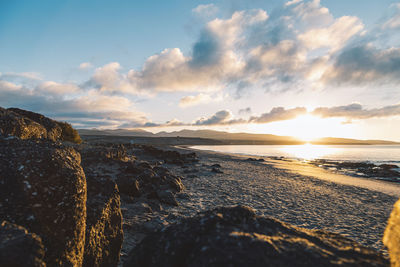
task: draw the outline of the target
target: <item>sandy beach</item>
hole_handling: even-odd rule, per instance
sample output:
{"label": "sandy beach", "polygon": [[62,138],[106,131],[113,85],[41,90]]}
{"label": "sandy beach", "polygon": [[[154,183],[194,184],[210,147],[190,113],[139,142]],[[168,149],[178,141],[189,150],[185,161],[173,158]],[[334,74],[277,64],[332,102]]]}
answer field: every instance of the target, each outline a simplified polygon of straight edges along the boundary
{"label": "sandy beach", "polygon": [[[247,157],[195,150],[199,158],[199,162],[194,164],[181,167],[174,165],[165,165],[171,170],[182,177],[185,190],[177,196],[179,207],[163,205],[163,210],[138,213],[138,207],[142,207],[143,203],[139,200],[133,203],[127,203],[123,200],[124,229],[125,237],[123,248],[122,263],[127,252],[133,247],[149,232],[162,228],[185,217],[192,216],[199,212],[220,206],[245,205],[255,209],[259,215],[271,216],[285,222],[309,229],[322,229],[341,234],[359,242],[364,245],[379,250],[383,249],[381,241],[385,227],[393,205],[398,198],[400,191],[400,186],[392,183],[330,174],[316,167],[309,169],[296,166],[294,162],[259,161],[248,161]],[[223,173],[217,173],[212,170],[214,164],[219,164],[218,169]]]}

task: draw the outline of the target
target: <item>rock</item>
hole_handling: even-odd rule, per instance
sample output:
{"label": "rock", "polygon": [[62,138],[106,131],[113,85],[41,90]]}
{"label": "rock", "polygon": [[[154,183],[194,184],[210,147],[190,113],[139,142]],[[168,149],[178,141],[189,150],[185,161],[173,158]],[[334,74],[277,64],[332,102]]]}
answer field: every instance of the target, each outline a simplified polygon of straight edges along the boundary
{"label": "rock", "polygon": [[8,110],[16,113],[24,117],[28,118],[37,123],[43,126],[46,130],[47,139],[54,141],[61,140],[62,130],[61,128],[57,122],[46,117],[40,114],[16,108],[9,108]]}
{"label": "rock", "polygon": [[126,196],[136,197],[140,196],[140,190],[139,181],[134,178],[130,176],[124,175],[119,175],[117,178],[116,182],[118,186],[119,189],[120,187],[120,193],[123,194],[128,195]]}
{"label": "rock", "polygon": [[125,194],[133,197],[142,196],[149,198],[162,199],[157,196],[157,191],[167,190],[173,193],[181,192],[184,188],[181,178],[172,174],[166,168],[157,166],[153,168],[148,162],[129,162],[124,173],[120,174],[117,179],[118,186],[122,194]]}
{"label": "rock", "polygon": [[209,167],[213,168],[219,168],[223,167],[219,164],[214,164]]}
{"label": "rock", "polygon": [[400,266],[400,199],[395,204],[390,216],[387,226],[384,233],[383,241],[384,245],[388,248],[389,254],[390,256],[391,266],[398,267]]}
{"label": "rock", "polygon": [[340,235],[322,231],[315,231],[298,228],[271,218],[257,216],[253,210],[247,207],[238,206],[227,208],[219,208],[201,213],[194,217],[185,219],[178,224],[172,225],[165,229],[148,235],[141,243],[132,250],[124,266],[265,266],[387,266],[388,262],[381,254],[371,249],[364,247],[357,243]]}
{"label": "rock", "polygon": [[174,195],[171,191],[165,190],[161,191],[162,190],[157,191],[157,196],[161,203],[162,202],[170,205],[177,206],[179,205]]}
{"label": "rock", "polygon": [[6,137],[11,136],[15,136],[22,139],[42,139],[47,138],[47,130],[43,126],[28,118],[22,116],[16,113],[0,107],[0,136],[4,136]]}
{"label": "rock", "polygon": [[149,204],[145,203],[141,202],[143,203],[139,203],[138,206],[135,207],[135,211],[137,211],[139,213],[153,213],[153,211]]}
{"label": "rock", "polygon": [[245,161],[253,161],[260,162],[264,162],[265,160],[261,158],[258,159],[254,158],[249,158]]}
{"label": "rock", "polygon": [[388,169],[388,170],[392,169],[396,169],[400,167],[399,166],[394,164],[380,164],[379,167],[383,169]]}
{"label": "rock", "polygon": [[224,172],[217,168],[212,168],[211,172],[217,173],[221,173],[220,174]]}
{"label": "rock", "polygon": [[16,108],[12,108],[6,109],[0,108],[0,134],[4,136],[15,136],[24,139],[48,139],[52,141],[67,141],[77,143],[81,143],[81,139],[77,131],[68,123],[55,121],[40,114]]}
{"label": "rock", "polygon": [[86,236],[83,266],[117,266],[120,256],[123,239],[121,204],[117,185],[111,180],[100,181],[89,176],[87,180],[88,195],[87,196],[87,215]]}
{"label": "rock", "polygon": [[24,227],[4,221],[0,225],[0,266],[8,266],[21,267],[25,266],[42,267],[47,266],[43,260],[45,254],[45,250],[41,239],[38,235],[28,232]]}
{"label": "rock", "polygon": [[93,164],[121,161],[124,162],[128,160],[128,157],[126,149],[123,145],[111,145],[101,144],[103,145],[79,146],[78,149],[81,154],[82,158],[82,164],[84,167]]}
{"label": "rock", "polygon": [[41,141],[13,139],[9,140],[1,139],[0,146],[0,218],[25,227],[29,232],[34,233],[41,237],[46,250],[45,261],[49,266],[72,265],[78,266],[82,264],[84,247],[86,215],[86,179],[80,164],[80,155],[72,148],[48,141]]}
{"label": "rock", "polygon": [[168,150],[163,150],[150,145],[140,145],[139,148],[142,149],[143,153],[144,153],[155,158],[164,160],[165,163],[180,165],[184,165],[185,163],[189,163],[198,162],[197,155],[193,152],[185,154],[183,153],[179,153],[178,151]]}

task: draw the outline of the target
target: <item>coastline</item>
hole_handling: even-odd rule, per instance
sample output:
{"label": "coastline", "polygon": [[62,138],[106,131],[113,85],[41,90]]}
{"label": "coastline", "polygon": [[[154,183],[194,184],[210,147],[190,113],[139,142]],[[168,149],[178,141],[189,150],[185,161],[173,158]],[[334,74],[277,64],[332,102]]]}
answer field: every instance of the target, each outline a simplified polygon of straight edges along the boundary
{"label": "coastline", "polygon": [[[298,166],[291,162],[286,162],[281,165],[271,159],[263,162],[247,160],[248,156],[226,154],[215,152],[194,150],[186,147],[179,147],[178,150],[195,151],[201,161],[190,169],[175,169],[176,173],[184,176],[183,182],[186,188],[184,192],[186,197],[179,200],[179,207],[167,208],[168,212],[175,218],[191,216],[201,211],[219,206],[246,205],[254,208],[259,215],[271,216],[288,223],[309,229],[322,229],[332,232],[338,233],[357,241],[366,246],[385,251],[381,241],[387,221],[394,204],[398,198],[399,186],[393,191],[378,186],[392,183],[377,181],[365,184],[366,179],[342,176],[323,176],[327,173],[318,171],[318,179],[309,172],[299,171]],[[222,173],[213,173],[209,168],[214,164],[220,164]],[[316,166],[312,169],[321,169]]]}
{"label": "coastline", "polygon": [[[317,159],[305,161],[300,159],[272,156],[250,155],[252,154],[222,152],[216,151],[199,149],[192,146],[174,146],[177,148],[192,150],[198,152],[202,151],[206,152],[223,154],[255,161],[260,160],[265,164],[269,164],[277,168],[285,170],[294,173],[321,179],[342,184],[360,187],[384,193],[393,196],[400,197],[400,187],[399,178],[394,179],[379,177],[371,177],[359,175],[355,175],[347,170],[338,172],[337,168],[333,171],[323,166],[317,166],[319,165],[314,163],[320,161],[325,161]],[[326,160],[327,162],[340,164],[338,161]],[[363,164],[368,162],[360,162],[357,163]]]}

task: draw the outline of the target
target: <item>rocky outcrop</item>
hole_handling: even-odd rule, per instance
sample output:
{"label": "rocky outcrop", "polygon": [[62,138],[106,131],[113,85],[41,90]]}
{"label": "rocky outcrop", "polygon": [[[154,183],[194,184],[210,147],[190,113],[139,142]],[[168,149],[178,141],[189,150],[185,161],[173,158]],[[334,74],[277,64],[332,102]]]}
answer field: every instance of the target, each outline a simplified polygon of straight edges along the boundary
{"label": "rocky outcrop", "polygon": [[45,267],[46,265],[43,260],[45,253],[41,238],[35,234],[29,233],[24,227],[4,221],[0,224],[0,266],[5,266],[22,267],[26,266],[39,267]]}
{"label": "rocky outcrop", "polygon": [[124,161],[124,162],[128,160],[128,156],[126,148],[122,145],[97,144],[98,145],[87,145],[81,146],[83,145],[77,147],[82,156],[82,166],[88,166],[92,164],[105,163],[115,161]]}
{"label": "rocky outcrop", "polygon": [[84,257],[83,266],[91,267],[92,266],[117,266],[119,260],[121,248],[123,240],[122,217],[120,206],[120,198],[117,185],[112,181],[107,179],[101,180],[97,177],[95,178],[88,175],[87,180],[88,193],[87,198],[87,217],[86,236]]}
{"label": "rocky outcrop", "polygon": [[163,160],[166,163],[180,165],[184,165],[185,163],[189,163],[198,162],[197,156],[195,152],[187,153],[179,153],[178,151],[170,150],[165,150],[149,145],[135,145],[143,151],[143,153],[155,158]]}
{"label": "rocky outcrop", "polygon": [[14,136],[18,137],[22,139],[42,139],[47,138],[47,130],[43,126],[36,122],[26,117],[24,117],[16,113],[0,107],[0,136],[4,136],[6,137],[10,136]]}
{"label": "rocky outcrop", "polygon": [[381,164],[379,165],[367,162],[353,162],[347,161],[341,162],[329,160],[321,159],[317,159],[310,162],[311,164],[328,169],[332,170],[332,169],[341,171],[352,170],[352,175],[356,176],[367,177],[379,178],[383,180],[394,182],[400,182],[400,177],[399,166],[392,164]]}
{"label": "rocky outcrop", "polygon": [[143,196],[149,198],[155,198],[164,203],[171,205],[178,205],[178,204],[175,198],[175,194],[182,191],[184,188],[180,177],[173,174],[166,168],[159,166],[152,167],[148,162],[128,162],[124,172],[120,173],[116,181],[122,193],[132,197]]}
{"label": "rocky outcrop", "polygon": [[231,208],[219,208],[202,213],[192,218],[184,219],[181,223],[173,225],[162,231],[154,233],[148,236],[133,250],[124,266],[340,266],[387,266],[388,262],[383,256],[371,249],[364,247],[353,241],[339,235],[323,231],[314,231],[298,228],[271,218],[256,216],[254,211],[247,207],[239,206]]}
{"label": "rocky outcrop", "polygon": [[391,265],[396,267],[400,267],[400,199],[395,204],[392,212],[388,221],[388,223],[384,233],[383,242],[388,249],[389,250]]}
{"label": "rocky outcrop", "polygon": [[29,119],[39,124],[45,128],[46,130],[46,138],[53,141],[56,141],[61,139],[62,131],[61,127],[59,126],[58,122],[57,122],[46,117],[40,114],[29,111],[16,108],[9,108],[8,111],[10,111],[20,115],[21,116]]}
{"label": "rocky outcrop", "polygon": [[50,266],[72,265],[77,266],[82,265],[85,237],[86,209],[86,178],[80,163],[80,155],[72,148],[48,141],[22,140],[16,138],[12,139],[2,138],[0,144],[0,218],[25,227],[30,232],[40,236],[46,249],[45,262]]}
{"label": "rocky outcrop", "polygon": [[23,139],[47,139],[53,141],[68,141],[76,143],[80,143],[81,141],[80,137],[76,130],[72,128],[72,126],[64,122],[59,122],[48,118],[40,114],[16,108],[12,108],[6,109],[0,108],[0,135],[5,136],[14,136]]}

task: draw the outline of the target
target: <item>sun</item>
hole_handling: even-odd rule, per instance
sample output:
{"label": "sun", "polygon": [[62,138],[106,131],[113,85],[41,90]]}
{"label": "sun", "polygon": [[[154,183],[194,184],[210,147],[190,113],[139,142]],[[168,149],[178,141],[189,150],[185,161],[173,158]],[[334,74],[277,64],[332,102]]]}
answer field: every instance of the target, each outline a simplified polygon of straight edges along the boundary
{"label": "sun", "polygon": [[315,116],[309,113],[307,113],[290,120],[280,121],[263,124],[251,124],[246,126],[246,130],[255,133],[259,133],[263,134],[267,133],[282,136],[290,136],[310,144],[311,142],[324,137],[334,137],[353,138],[357,134],[357,130],[353,124],[344,124],[341,118],[323,118]]}
{"label": "sun", "polygon": [[319,138],[323,137],[327,130],[326,125],[321,118],[316,117],[309,114],[305,114],[298,117],[288,122],[288,128],[292,128],[292,136],[304,141],[309,142]]}

